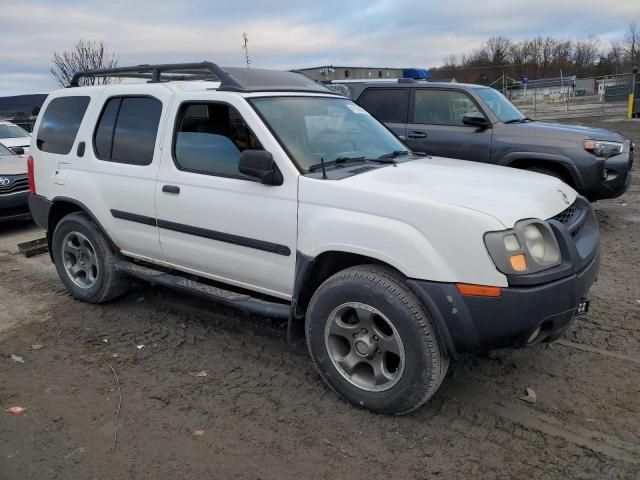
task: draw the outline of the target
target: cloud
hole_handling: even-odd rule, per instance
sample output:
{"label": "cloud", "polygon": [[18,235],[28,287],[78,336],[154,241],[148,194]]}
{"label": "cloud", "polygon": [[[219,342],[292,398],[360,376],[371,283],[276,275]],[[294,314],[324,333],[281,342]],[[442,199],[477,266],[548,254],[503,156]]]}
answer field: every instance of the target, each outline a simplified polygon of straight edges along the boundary
{"label": "cloud", "polygon": [[620,36],[631,19],[640,19],[640,1],[621,1],[610,7],[603,7],[602,0],[538,0],[535,5],[509,0],[482,2],[475,0],[449,0],[445,3],[414,0],[368,0],[305,2],[286,0],[237,0],[233,2],[213,2],[206,0],[171,2],[114,0],[107,2],[88,0],[60,0],[54,2],[19,0],[3,0],[0,28],[3,34],[0,62],[0,95],[46,91],[56,87],[47,74],[53,52],[69,50],[78,39],[102,40],[119,56],[121,65],[158,62],[212,60],[224,65],[240,65],[243,61],[241,32],[248,32],[250,53],[255,67],[294,68],[326,64],[341,64],[371,66],[411,66],[428,67],[440,64],[445,55],[466,53],[490,36],[499,35],[522,38],[540,34],[567,38],[596,34],[609,41]]}

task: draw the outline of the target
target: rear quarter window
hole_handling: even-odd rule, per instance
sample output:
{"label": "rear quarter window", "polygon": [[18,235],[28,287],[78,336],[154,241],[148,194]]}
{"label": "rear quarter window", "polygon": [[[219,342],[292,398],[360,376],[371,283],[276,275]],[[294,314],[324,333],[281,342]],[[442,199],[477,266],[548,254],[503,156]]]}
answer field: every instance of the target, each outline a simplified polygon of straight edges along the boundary
{"label": "rear quarter window", "polygon": [[70,152],[90,101],[90,97],[86,96],[68,96],[53,99],[48,105],[43,115],[38,129],[36,141],[37,148],[43,152],[66,155]]}
{"label": "rear quarter window", "polygon": [[390,123],[407,123],[408,103],[409,93],[409,89],[395,89],[369,88],[363,93],[358,101],[359,104],[380,121]]}

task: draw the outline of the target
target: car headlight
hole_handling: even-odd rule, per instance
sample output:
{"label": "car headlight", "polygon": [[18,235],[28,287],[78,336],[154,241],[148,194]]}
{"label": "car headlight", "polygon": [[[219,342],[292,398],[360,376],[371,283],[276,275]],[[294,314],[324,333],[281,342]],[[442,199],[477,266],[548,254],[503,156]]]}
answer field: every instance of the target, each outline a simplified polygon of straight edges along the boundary
{"label": "car headlight", "polygon": [[489,253],[499,271],[506,274],[523,274],[534,273],[558,265],[561,260],[559,245],[551,228],[547,223],[539,220],[524,220],[517,223],[513,229],[485,234],[484,240]]}
{"label": "car headlight", "polygon": [[584,148],[598,157],[602,157],[607,158],[612,156],[617,155],[622,153],[624,148],[624,144],[619,142],[602,141],[590,140],[584,140]]}

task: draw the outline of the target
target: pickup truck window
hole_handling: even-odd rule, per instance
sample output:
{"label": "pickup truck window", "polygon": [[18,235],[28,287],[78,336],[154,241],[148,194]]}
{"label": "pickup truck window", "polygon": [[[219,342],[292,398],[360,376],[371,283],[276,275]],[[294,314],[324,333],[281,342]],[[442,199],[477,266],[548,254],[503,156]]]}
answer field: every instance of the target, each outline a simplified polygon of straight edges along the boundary
{"label": "pickup truck window", "polygon": [[462,92],[447,90],[437,90],[429,88],[430,89],[415,89],[414,123],[438,125],[464,126],[463,118],[466,114],[478,112],[477,106],[469,96]]}
{"label": "pickup truck window", "polygon": [[369,88],[365,91],[358,101],[362,106],[380,121],[390,123],[407,123],[408,102],[409,90],[405,89]]}
{"label": "pickup truck window", "polygon": [[173,155],[176,166],[182,170],[205,174],[235,177],[244,177],[239,171],[238,166],[241,152],[247,149],[263,150],[262,146],[255,135],[249,128],[238,111],[228,104],[211,102],[205,103],[188,102],[183,104],[179,110],[174,137]]}
{"label": "pickup truck window", "polygon": [[496,90],[492,88],[477,88],[475,90],[489,108],[501,122],[513,122],[525,119],[525,117],[506,97]]}
{"label": "pickup truck window", "polygon": [[353,157],[376,158],[394,151],[406,151],[407,147],[403,144],[386,128],[361,107],[344,98],[315,97],[260,97],[249,99],[255,108],[300,169],[307,172],[312,165],[317,165],[320,161],[330,162],[340,158]]}

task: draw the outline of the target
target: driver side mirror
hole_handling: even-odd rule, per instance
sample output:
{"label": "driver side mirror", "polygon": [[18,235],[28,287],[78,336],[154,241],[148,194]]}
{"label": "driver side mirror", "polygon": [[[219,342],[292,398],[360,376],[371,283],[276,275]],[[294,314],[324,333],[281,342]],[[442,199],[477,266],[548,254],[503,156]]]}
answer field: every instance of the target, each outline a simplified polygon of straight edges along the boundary
{"label": "driver side mirror", "polygon": [[282,175],[274,161],[271,153],[263,150],[255,150],[249,149],[243,151],[240,156],[239,163],[239,172],[245,175],[258,180],[263,184],[277,186],[282,185],[283,181]]}
{"label": "driver side mirror", "polygon": [[12,147],[10,148],[15,154],[19,155],[23,155],[25,153],[23,147]]}
{"label": "driver side mirror", "polygon": [[480,128],[490,128],[491,124],[485,117],[482,113],[478,112],[473,112],[463,116],[463,122],[465,125],[472,126]]}

